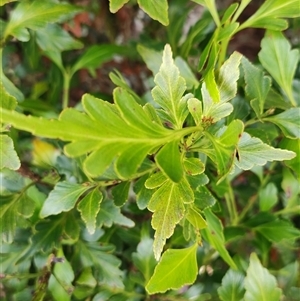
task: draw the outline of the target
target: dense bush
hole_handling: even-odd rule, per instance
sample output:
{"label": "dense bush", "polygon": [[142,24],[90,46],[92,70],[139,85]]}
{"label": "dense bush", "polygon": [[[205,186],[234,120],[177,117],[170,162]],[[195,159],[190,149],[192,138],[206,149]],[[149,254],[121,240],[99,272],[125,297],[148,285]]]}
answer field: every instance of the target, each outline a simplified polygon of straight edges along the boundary
{"label": "dense bush", "polygon": [[0,300],[159,300],[288,301],[299,300],[299,258],[300,130],[299,29],[300,4],[298,0],[267,0],[259,4],[255,1],[243,0],[237,3],[209,0],[139,0],[86,1],[27,0],[21,1],[1,0],[0,96],[1,150],[0,172],[1,264]]}

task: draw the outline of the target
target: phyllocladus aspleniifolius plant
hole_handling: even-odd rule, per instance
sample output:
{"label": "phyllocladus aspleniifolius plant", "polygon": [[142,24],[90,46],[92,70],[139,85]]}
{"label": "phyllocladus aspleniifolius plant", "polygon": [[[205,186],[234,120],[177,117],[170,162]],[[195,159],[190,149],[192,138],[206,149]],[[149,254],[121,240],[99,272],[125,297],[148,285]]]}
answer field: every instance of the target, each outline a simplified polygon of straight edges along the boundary
{"label": "phyllocladus aspleniifolius plant", "polygon": [[[240,17],[251,1],[241,1],[218,10],[215,0],[176,1],[168,4],[167,0],[139,0],[125,5],[139,11],[161,33],[156,38],[146,30],[132,43],[92,43],[82,37],[77,39],[65,30],[69,20],[78,21],[80,16],[96,16],[95,10],[104,8],[104,2],[91,1],[85,6],[73,5],[73,1],[39,0],[14,1],[2,0],[1,5],[0,91],[1,153],[0,170],[1,266],[0,300],[133,300],[155,300],[294,301],[299,297],[299,235],[300,126],[299,51],[282,31],[290,30],[290,35],[299,29],[299,24],[286,21],[300,16],[299,1],[265,0],[248,19],[240,22]],[[146,89],[144,95],[138,95],[120,71],[110,72],[110,79],[116,86],[107,98],[86,92],[75,106],[70,106],[70,93],[80,71],[87,69],[94,77],[98,68],[115,59],[137,60],[138,54],[150,71],[143,78]],[[241,31],[248,28],[265,28],[256,62],[252,62],[237,51],[229,52],[229,42]],[[8,73],[8,58],[17,53],[26,61],[15,77],[27,77],[36,69],[45,76],[42,80],[36,78],[32,87],[25,87]],[[115,14],[128,1],[110,0],[110,11]],[[200,9],[201,13],[193,24],[186,29],[189,16]],[[61,91],[60,102],[53,101],[55,89]],[[39,62],[45,60],[50,68],[44,68]]]}

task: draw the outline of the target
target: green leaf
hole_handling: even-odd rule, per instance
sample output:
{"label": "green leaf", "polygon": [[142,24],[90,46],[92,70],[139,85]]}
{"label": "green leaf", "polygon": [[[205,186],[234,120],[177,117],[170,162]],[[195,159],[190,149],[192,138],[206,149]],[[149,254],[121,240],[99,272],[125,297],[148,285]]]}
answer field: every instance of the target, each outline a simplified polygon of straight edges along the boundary
{"label": "green leaf", "polygon": [[0,6],[2,6],[6,4],[12,2],[17,1],[19,0],[0,0]]}
{"label": "green leaf", "polygon": [[279,301],[281,297],[282,293],[281,289],[277,286],[276,278],[270,274],[268,270],[262,266],[256,254],[252,253],[250,257],[250,264],[247,270],[247,275],[245,279],[245,284],[246,292],[244,298],[245,301],[264,301],[266,300]]}
{"label": "green leaf", "polygon": [[151,190],[145,187],[145,182],[148,178],[148,175],[144,175],[144,176],[137,180],[134,184],[133,189],[136,195],[136,199],[137,205],[140,210],[144,210],[147,207],[150,200],[153,194]]}
{"label": "green leaf", "polygon": [[0,107],[2,107],[9,110],[13,110],[17,106],[17,102],[16,98],[8,93],[4,87],[4,86],[2,82],[2,77],[1,73],[2,73],[0,70],[0,80],[1,78],[0,87],[0,93],[1,97],[0,102]]}
{"label": "green leaf", "polygon": [[103,225],[107,227],[111,227],[114,223],[119,225],[128,227],[132,227],[135,225],[133,221],[129,219],[122,214],[121,213],[120,208],[114,205],[114,204],[111,200],[105,199],[101,204],[100,212],[98,213],[97,218],[97,227],[102,227]]}
{"label": "green leaf", "polygon": [[284,135],[288,138],[294,139],[296,138],[300,139],[300,108],[292,108],[290,109],[285,111],[281,113],[274,116],[264,118],[264,120],[267,120],[277,125],[282,131]]}
{"label": "green leaf", "polygon": [[205,220],[202,216],[199,209],[195,206],[193,204],[188,207],[188,210],[186,214],[186,219],[197,229],[203,229],[207,227],[207,224]]}
{"label": "green leaf", "polygon": [[109,246],[101,246],[98,242],[92,243],[82,242],[78,242],[78,251],[83,267],[92,267],[95,279],[96,279],[99,285],[103,285],[108,286],[115,289],[117,288],[122,289],[124,288],[121,277],[123,273],[119,268],[121,262],[118,258],[107,252]]}
{"label": "green leaf", "polygon": [[121,7],[129,1],[130,0],[109,0],[109,4],[110,10],[112,13],[116,13],[120,8],[123,8]]}
{"label": "green leaf", "polygon": [[192,284],[196,279],[198,271],[196,256],[197,244],[195,244],[187,248],[179,250],[171,249],[167,250],[163,255],[160,261],[156,267],[153,275],[147,284],[146,289],[149,294],[159,293],[163,293],[170,289],[178,289],[185,285]]}
{"label": "green leaf", "polygon": [[168,4],[167,0],[138,0],[138,3],[141,9],[145,11],[151,18],[158,21],[162,24],[166,26],[169,24],[168,13]]}
{"label": "green leaf", "polygon": [[140,242],[137,247],[137,251],[136,253],[132,253],[132,258],[133,262],[135,265],[143,275],[145,280],[145,283],[147,283],[152,275],[156,264],[156,261],[153,255],[152,247],[153,245],[153,240],[147,237],[144,237]]}
{"label": "green leaf", "polygon": [[254,228],[269,240],[277,243],[285,239],[289,240],[293,240],[299,238],[300,236],[300,230],[299,230],[293,226],[290,222],[283,220],[282,220],[276,219],[278,220],[271,221],[267,223],[264,223]]}
{"label": "green leaf", "polygon": [[[261,43],[261,50],[258,55],[260,61],[263,66],[271,75],[276,81],[282,89],[286,94],[291,103],[296,107],[296,101],[294,98],[292,90],[292,83],[299,59],[299,50],[295,49],[291,50],[291,45],[281,32],[275,32],[269,31],[263,39]],[[300,10],[299,5],[298,6],[298,10]]]}
{"label": "green leaf", "polygon": [[216,77],[216,80],[220,94],[220,98],[221,104],[230,100],[236,95],[237,91],[237,81],[239,78],[239,67],[242,56],[241,54],[237,52],[233,52],[233,53],[224,63],[221,67]]}
{"label": "green leaf", "polygon": [[202,161],[198,158],[190,157],[192,158],[185,158],[184,161],[184,166],[185,172],[189,175],[197,175],[203,173],[205,169],[205,166]]}
{"label": "green leaf", "polygon": [[181,75],[185,80],[186,82],[187,89],[190,90],[198,87],[200,83],[198,79],[195,76],[190,67],[186,61],[180,57],[176,57],[175,60],[175,64],[178,68]]}
{"label": "green leaf", "polygon": [[121,47],[117,45],[101,44],[103,45],[94,45],[88,48],[75,63],[72,67],[71,69],[71,73],[73,74],[77,71],[84,68],[88,69],[90,68],[94,69],[99,67],[104,63],[108,61],[112,60],[113,56],[117,54],[121,54],[124,53],[124,47]]}
{"label": "green leaf", "polygon": [[251,105],[254,110],[256,115],[260,117],[263,112],[264,104],[271,86],[271,78],[263,75],[263,72],[253,65],[243,56],[242,63],[246,85],[245,90],[247,97],[250,101]]}
{"label": "green leaf", "polygon": [[181,156],[179,149],[178,141],[173,141],[163,146],[161,150],[159,151],[155,157],[155,160],[157,164],[160,168],[172,181],[177,183],[182,179],[184,171],[183,168]]}
{"label": "green leaf", "polygon": [[59,248],[58,253],[57,251],[56,257],[64,258],[64,260],[65,261],[56,263],[53,269],[53,274],[58,281],[60,285],[64,290],[67,294],[67,295],[74,290],[72,283],[75,277],[74,272],[71,265],[67,260],[64,253],[63,252],[62,248]]}
{"label": "green leaf", "polygon": [[130,182],[128,181],[124,181],[117,185],[112,188],[112,194],[114,201],[114,202],[117,206],[121,206],[124,205],[128,198],[129,191],[130,187]]}
{"label": "green leaf", "polygon": [[62,212],[70,211],[75,205],[79,197],[86,191],[91,187],[81,184],[75,184],[67,182],[59,182],[50,193],[44,203],[40,213],[40,218],[44,218],[51,215],[56,215]]}
{"label": "green leaf", "polygon": [[226,273],[222,280],[222,285],[218,289],[218,294],[221,300],[224,301],[241,301],[243,298],[245,290],[244,289],[243,284],[244,280],[244,276],[241,272],[230,269],[226,272]]}
{"label": "green leaf", "polygon": [[24,96],[22,92],[8,79],[4,73],[0,69],[0,92],[3,93],[3,99],[1,99],[0,106],[1,107],[9,109],[13,109],[16,105],[16,100],[20,102],[24,100]]}
{"label": "green leaf", "polygon": [[[210,156],[213,161],[217,166],[218,174],[220,177],[219,182],[230,172],[233,165],[235,156],[234,155],[241,135],[243,131],[244,126],[241,120],[234,120],[226,127],[224,132],[223,132],[219,138],[218,138],[207,133],[206,134],[212,144],[213,148],[209,150],[207,154]],[[224,131],[223,127],[220,132]],[[203,148],[203,152],[205,151]]]}
{"label": "green leaf", "polygon": [[184,216],[185,211],[184,204],[187,203],[192,203],[194,200],[194,195],[192,190],[189,184],[185,178],[183,178],[179,183],[175,183],[169,180],[168,180],[159,188],[155,191],[148,205],[148,209],[152,212],[154,212],[151,223],[154,230],[156,230],[155,234],[155,238],[153,246],[155,258],[158,260],[165,244],[167,238],[168,238],[173,234],[175,226],[177,225]]}
{"label": "green leaf", "polygon": [[83,47],[83,43],[79,41],[74,39],[68,32],[62,29],[59,25],[55,24],[49,24],[45,26],[47,27],[42,28],[36,32],[36,40],[40,48],[45,51],[56,51],[60,52],[68,50],[79,49]]}
{"label": "green leaf", "polygon": [[212,209],[208,208],[204,210],[204,214],[206,218],[207,226],[208,224],[207,228],[203,229],[202,233],[206,235],[204,236],[213,247],[218,251],[220,255],[223,259],[232,269],[236,270],[237,268],[235,263],[228,252],[225,245],[225,240],[223,232],[223,227],[221,221],[214,214],[211,210]]}
{"label": "green leaf", "polygon": [[295,157],[295,153],[287,150],[277,149],[279,148],[274,148],[268,145],[263,143],[259,138],[251,137],[248,133],[244,132],[240,140],[237,148],[239,156],[239,159],[235,158],[235,165],[241,169],[248,170],[257,165],[261,166],[265,165],[268,161],[278,161],[289,160]]}
{"label": "green leaf", "polygon": [[180,76],[179,71],[173,60],[172,55],[171,47],[167,44],[164,49],[163,55],[162,62],[159,73],[157,73],[154,79],[156,86],[152,90],[152,95],[155,102],[159,104],[166,112],[170,118],[170,122],[173,124],[174,128],[181,128],[186,117],[188,112],[186,104],[187,100],[183,95],[186,89],[186,84],[184,78]]}
{"label": "green leaf", "polygon": [[103,196],[98,187],[96,187],[96,188],[89,192],[80,202],[77,207],[78,211],[81,213],[81,217],[82,219],[85,223],[90,234],[94,233],[96,229],[96,218],[100,209],[100,203],[102,202]]}
{"label": "green leaf", "polygon": [[292,169],[293,169],[294,172],[298,174],[298,178],[300,179],[300,153],[299,155],[300,149],[300,139],[292,139],[283,138],[280,143],[280,147],[292,151],[296,153],[296,157],[293,159],[289,161],[285,162],[286,165]]}
{"label": "green leaf", "polygon": [[240,26],[240,30],[249,27],[256,27],[269,28],[269,29],[282,31],[288,27],[288,23],[281,18],[292,18],[300,16],[299,0],[281,1],[283,0],[269,0],[264,2],[254,14],[246,21]]}
{"label": "green leaf", "polygon": [[137,49],[140,55],[146,64],[149,70],[151,70],[154,75],[158,73],[161,65],[162,63],[162,51],[157,51],[153,49],[145,47],[145,46],[139,44],[137,47]]}
{"label": "green leaf", "polygon": [[71,14],[79,12],[80,10],[79,8],[74,6],[67,3],[60,3],[49,0],[40,1],[37,0],[33,1],[23,1],[13,10],[9,21],[5,29],[4,36],[5,40],[9,35],[15,36],[14,37],[23,42],[29,41],[30,37],[29,32],[27,28],[34,30],[38,30],[44,27],[49,23],[61,21],[62,20]]}
{"label": "green leaf", "polygon": [[271,209],[278,201],[278,197],[277,192],[278,194],[277,188],[274,183],[270,182],[266,185],[266,186],[259,191],[259,203],[260,211],[267,211]]}
{"label": "green leaf", "polygon": [[21,166],[20,161],[16,152],[14,148],[13,141],[9,136],[5,135],[0,135],[0,169],[7,168],[14,170],[18,170]]}
{"label": "green leaf", "polygon": [[190,98],[188,101],[188,107],[189,111],[192,116],[194,120],[196,125],[200,125],[202,121],[202,105],[200,101],[198,99],[194,98]]}
{"label": "green leaf", "polygon": [[111,104],[96,98],[90,95],[84,95],[83,100],[83,106],[86,113],[80,112],[74,109],[66,109],[60,115],[58,120],[54,119],[50,120],[28,116],[12,111],[6,110],[0,107],[0,122],[8,122],[17,128],[28,131],[36,135],[52,138],[58,138],[62,140],[72,142],[65,146],[65,151],[67,155],[75,157],[89,153],[83,164],[84,169],[89,176],[96,177],[102,175],[114,160],[115,171],[121,179],[126,179],[131,178],[135,174],[147,155],[159,147],[172,141],[179,141],[181,138],[194,131],[194,128],[186,128],[179,130],[170,130],[155,122],[151,118],[126,90],[118,88],[114,91],[115,104]]}

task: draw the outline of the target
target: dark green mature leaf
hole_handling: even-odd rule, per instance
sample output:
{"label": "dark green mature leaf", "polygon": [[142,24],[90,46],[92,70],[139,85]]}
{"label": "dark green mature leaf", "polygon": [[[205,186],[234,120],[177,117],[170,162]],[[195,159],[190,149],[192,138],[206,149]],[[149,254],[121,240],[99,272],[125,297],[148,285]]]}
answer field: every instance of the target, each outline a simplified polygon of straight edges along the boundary
{"label": "dark green mature leaf", "polygon": [[82,220],[84,221],[88,230],[90,234],[94,233],[96,229],[96,218],[98,213],[100,209],[100,204],[103,198],[103,196],[98,187],[96,187],[85,196],[80,202],[77,207],[78,211],[80,211]]}
{"label": "dark green mature leaf", "polygon": [[178,289],[185,285],[192,284],[196,279],[198,270],[196,256],[197,246],[199,245],[195,244],[187,248],[179,250],[172,249],[168,249],[163,255],[160,261],[156,267],[153,275],[149,281],[146,287],[147,292],[151,294],[158,293],[163,293],[170,289]]}
{"label": "dark green mature leaf", "polygon": [[73,74],[80,69],[85,68],[96,68],[100,66],[104,63],[111,60],[112,59],[114,55],[124,53],[124,47],[121,47],[117,45],[103,44],[101,45],[94,45],[87,49],[84,53],[76,62],[72,67],[71,70],[72,74]]}
{"label": "dark green mature leaf", "polygon": [[40,48],[45,51],[60,51],[58,52],[75,49],[79,49],[83,47],[83,45],[80,41],[76,40],[66,31],[62,29],[59,25],[55,24],[49,24],[45,27],[40,29],[36,32],[36,40]]}
{"label": "dark green mature leaf", "polygon": [[153,244],[153,240],[147,237],[144,237],[140,242],[137,247],[137,251],[136,253],[132,253],[132,258],[135,265],[143,275],[145,280],[145,284],[148,282],[153,273],[154,269],[156,265],[156,261],[153,254],[152,248]]}
{"label": "dark green mature leaf", "polygon": [[118,258],[107,252],[109,246],[102,246],[97,243],[93,243],[80,242],[78,245],[79,254],[83,267],[92,267],[94,272],[94,276],[99,284],[111,287],[115,289],[116,288],[122,289],[124,286],[121,277],[123,273],[119,268],[121,262]]}
{"label": "dark green mature leaf", "polygon": [[256,12],[246,21],[240,26],[240,30],[249,27],[258,27],[267,28],[273,30],[278,30],[282,31],[288,27],[287,21],[281,19],[286,18],[291,18],[295,17],[300,16],[299,0],[281,1],[283,0],[269,0],[264,2]]}
{"label": "dark green mature leaf", "polygon": [[298,174],[298,178],[300,179],[300,138],[298,139],[291,139],[285,138],[283,139],[282,139],[279,146],[285,149],[287,149],[295,152],[296,153],[296,157],[293,159],[289,161],[285,162],[285,164],[289,167],[294,170],[294,172]]}
{"label": "dark green mature leaf", "polygon": [[4,38],[6,38],[11,35],[15,37],[19,40],[25,42],[29,40],[30,36],[29,32],[27,28],[34,30],[38,30],[44,27],[49,23],[60,21],[67,16],[75,13],[80,11],[79,8],[74,6],[67,3],[59,3],[55,1],[49,0],[40,1],[36,0],[34,1],[23,1],[13,10],[9,21],[5,29]]}
{"label": "dark green mature leaf", "polygon": [[300,236],[300,230],[299,230],[293,226],[290,222],[278,219],[267,223],[264,223],[254,228],[269,240],[275,242],[279,242],[285,239],[289,240],[293,240],[299,238]]}
{"label": "dark green mature leaf", "polygon": [[114,203],[118,206],[122,206],[127,201],[129,193],[130,186],[130,182],[128,181],[124,181],[117,185],[112,188],[112,196],[113,194]]}
{"label": "dark green mature leaf", "polygon": [[240,140],[237,148],[239,156],[239,160],[235,157],[235,165],[241,169],[246,170],[250,169],[256,165],[260,166],[264,165],[269,161],[278,161],[289,160],[295,157],[295,153],[287,150],[277,149],[279,148],[274,148],[268,145],[263,143],[259,138],[251,137],[248,133],[244,132]]}
{"label": "dark green mature leaf", "polygon": [[121,7],[129,1],[130,0],[109,0],[110,4],[110,11],[113,13],[117,12],[120,8],[123,8]]}
{"label": "dark green mature leaf", "polygon": [[278,286],[276,282],[276,278],[270,274],[268,270],[262,266],[256,254],[252,253],[250,257],[250,263],[245,280],[245,284],[246,292],[244,298],[245,301],[264,301],[266,300],[279,301],[282,294],[281,290]]}
{"label": "dark green mature leaf", "polygon": [[138,0],[138,3],[141,9],[145,11],[151,18],[158,21],[162,24],[166,26],[169,24],[168,13],[168,4],[167,0]]}
{"label": "dark green mature leaf", "polygon": [[36,207],[35,202],[30,197],[27,193],[22,191],[21,193],[12,195],[5,196],[1,196],[0,211],[0,233],[4,242],[12,243],[14,238],[17,227],[18,226],[26,221],[25,219],[32,216]]}
{"label": "dark green mature leaf", "polygon": [[244,276],[241,272],[230,269],[229,269],[223,278],[221,287],[218,288],[218,294],[221,300],[224,301],[241,301],[244,295],[245,290],[244,289],[243,284],[244,280]]}
{"label": "dark green mature leaf", "polygon": [[[276,81],[286,94],[291,103],[296,107],[296,102],[293,95],[292,88],[292,83],[299,59],[299,50],[295,49],[291,50],[291,45],[281,32],[275,32],[269,31],[264,38],[261,43],[261,50],[258,55],[260,61],[263,66],[271,75]],[[298,6],[298,10],[300,10],[299,5]]]}
{"label": "dark green mature leaf", "polygon": [[157,73],[154,80],[156,85],[152,90],[152,94],[153,98],[166,112],[169,115],[170,119],[169,121],[173,124],[174,128],[178,129],[182,127],[184,121],[187,116],[188,112],[186,103],[187,99],[183,95],[186,89],[186,84],[184,78],[180,76],[179,71],[173,60],[172,55],[171,47],[167,44],[164,49],[163,55],[162,62],[159,73]]}
{"label": "dark green mature leaf", "polygon": [[267,96],[271,86],[271,78],[263,75],[263,72],[253,65],[243,56],[242,63],[246,83],[245,90],[247,96],[250,101],[251,105],[255,112],[258,117],[263,113],[264,105]]}
{"label": "dark green mature leaf", "polygon": [[20,102],[24,100],[24,96],[22,92],[8,79],[4,73],[0,69],[0,92],[3,93],[3,97],[0,101],[0,107],[6,108],[9,109],[15,108],[16,104],[16,100]]}
{"label": "dark green mature leaf", "polygon": [[136,199],[137,205],[140,210],[144,210],[148,205],[153,193],[152,190],[149,189],[145,187],[145,182],[148,178],[148,175],[144,175],[144,176],[137,180],[133,187],[133,189],[136,195]]}
{"label": "dark green mature leaf", "polygon": [[259,203],[260,211],[269,211],[278,201],[278,197],[277,192],[278,194],[277,188],[274,183],[270,182],[265,186],[265,187],[260,190],[259,195]]}
{"label": "dark green mature leaf", "polygon": [[207,150],[207,155],[210,156],[213,161],[217,166],[218,174],[220,177],[219,182],[230,172],[232,167],[234,163],[234,156],[239,140],[244,128],[242,121],[238,120],[234,120],[226,127],[225,131],[221,134],[219,138],[212,136],[208,133],[206,134],[210,141],[213,147],[213,152],[212,149]]}
{"label": "dark green mature leaf", "polygon": [[16,170],[20,168],[20,161],[16,152],[14,148],[13,141],[9,136],[5,135],[0,135],[0,169],[7,168],[14,170]]}
{"label": "dark green mature leaf", "polygon": [[44,203],[40,213],[40,217],[42,218],[46,217],[50,215],[56,215],[62,212],[70,211],[75,205],[79,197],[86,191],[91,187],[83,184],[76,184],[65,182],[59,182],[50,193]]}
{"label": "dark green mature leaf", "polygon": [[185,211],[184,204],[187,203],[192,203],[194,200],[194,195],[192,190],[189,184],[185,178],[183,178],[179,183],[175,183],[170,180],[168,180],[162,184],[162,186],[155,191],[148,205],[148,209],[154,213],[152,217],[152,227],[156,230],[155,234],[155,238],[153,246],[155,258],[158,260],[159,259],[167,238],[168,238],[173,234],[175,226],[177,225],[184,216]]}
{"label": "dark green mature leaf", "polygon": [[284,135],[288,138],[294,139],[296,138],[300,139],[300,108],[292,108],[290,109],[285,111],[279,114],[269,117],[263,119],[267,120],[277,125],[282,131]]}
{"label": "dark green mature leaf", "polygon": [[206,236],[204,236],[213,247],[218,251],[220,255],[224,260],[232,269],[236,270],[237,268],[235,263],[229,254],[225,246],[225,240],[223,232],[223,227],[220,220],[214,214],[211,210],[212,209],[208,208],[204,210],[204,215],[205,215],[208,227],[202,230],[202,233]]}
{"label": "dark green mature leaf", "polygon": [[101,203],[101,206],[99,214],[98,212],[97,221],[97,227],[102,227],[103,225],[107,227],[111,227],[114,223],[120,225],[128,227],[132,227],[135,225],[134,222],[126,217],[121,213],[120,208],[114,205],[113,201],[106,199]]}

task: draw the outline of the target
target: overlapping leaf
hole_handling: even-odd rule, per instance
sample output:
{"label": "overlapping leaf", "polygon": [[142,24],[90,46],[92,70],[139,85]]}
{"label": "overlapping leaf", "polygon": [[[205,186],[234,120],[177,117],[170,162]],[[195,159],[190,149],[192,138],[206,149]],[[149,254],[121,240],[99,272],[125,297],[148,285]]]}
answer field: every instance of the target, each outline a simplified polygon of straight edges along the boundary
{"label": "overlapping leaf", "polygon": [[250,263],[245,280],[246,293],[244,297],[244,301],[262,301],[266,300],[279,301],[282,294],[281,290],[278,286],[276,280],[274,276],[270,274],[268,270],[262,266],[256,254],[252,253],[250,257]]}
{"label": "overlapping leaf", "polygon": [[30,36],[28,29],[37,30],[46,26],[47,23],[56,22],[61,20],[67,16],[74,13],[79,12],[79,8],[74,6],[67,3],[59,3],[55,1],[49,0],[40,1],[36,0],[34,1],[22,1],[13,11],[10,17],[10,20],[6,26],[4,34],[4,38],[6,38],[10,35],[14,36],[21,41],[25,42],[29,40]]}
{"label": "overlapping leaf", "polygon": [[192,284],[196,279],[198,269],[197,264],[196,255],[197,247],[197,243],[187,248],[179,250],[174,250],[170,249],[165,252],[162,257],[161,260],[156,267],[153,275],[146,286],[146,290],[151,294],[160,292],[162,293],[170,289],[180,289],[183,285]]}
{"label": "overlapping leaf", "polygon": [[[90,153],[84,163],[85,172],[93,177],[103,174],[115,159],[115,169],[119,177],[126,179],[132,177],[148,154],[158,147],[170,143],[175,150],[176,146],[172,141],[179,141],[180,138],[195,130],[191,128],[179,130],[169,130],[154,122],[140,105],[138,105],[130,94],[121,88],[117,88],[114,92],[115,104],[111,104],[107,102],[97,99],[90,95],[84,95],[83,100],[83,106],[86,112],[85,114],[74,109],[67,109],[62,112],[58,120],[50,120],[28,116],[0,108],[0,122],[8,122],[17,128],[31,132],[36,135],[52,138],[58,138],[62,140],[72,142],[65,146],[65,151],[69,156],[74,157]],[[162,164],[165,173],[171,178],[173,173],[168,164]],[[159,162],[163,161],[158,152]]]}
{"label": "overlapping leaf", "polygon": [[277,125],[282,131],[285,136],[289,138],[294,139],[300,138],[300,108],[292,108],[290,109],[285,111],[279,114],[269,117],[265,118],[264,119],[273,123]]}
{"label": "overlapping leaf", "polygon": [[[296,106],[296,102],[293,95],[292,88],[292,83],[299,59],[300,58],[298,49],[291,50],[291,45],[281,32],[276,32],[268,31],[261,43],[261,50],[258,55],[260,61],[263,66],[271,75],[276,81],[288,97],[293,106]],[[299,2],[298,4],[298,8],[300,11]]]}
{"label": "overlapping leaf", "polygon": [[225,246],[225,240],[223,232],[223,227],[220,221],[211,210],[212,209],[208,208],[204,210],[204,212],[208,227],[204,229],[202,233],[206,236],[205,237],[212,246],[218,251],[220,255],[224,260],[232,269],[236,269],[237,268],[235,263],[228,252]]}
{"label": "overlapping leaf", "polygon": [[119,268],[121,261],[116,257],[111,254],[107,253],[107,250],[111,249],[110,246],[100,246],[99,243],[78,243],[79,251],[79,255],[81,259],[82,263],[84,267],[92,267],[94,271],[94,276],[99,284],[108,286],[114,288],[118,288],[122,289],[124,286],[121,277],[123,273]]}
{"label": "overlapping leaf", "polygon": [[263,72],[250,63],[244,56],[242,62],[246,84],[245,89],[246,94],[250,101],[252,107],[258,117],[263,113],[264,105],[267,96],[271,86],[271,81],[270,77],[263,75]]}
{"label": "overlapping leaf", "polygon": [[100,191],[98,187],[94,189],[85,196],[80,202],[77,207],[78,211],[80,211],[82,219],[83,219],[90,234],[94,233],[96,229],[96,218],[98,213],[100,209],[100,204],[103,198],[103,196]]}
{"label": "overlapping leaf", "polygon": [[258,27],[267,28],[273,30],[283,30],[287,28],[288,24],[286,20],[283,20],[283,18],[291,18],[295,17],[300,16],[300,12],[299,1],[297,0],[281,1],[283,0],[269,0],[264,2],[256,12],[245,22],[241,25],[240,29],[243,29],[247,27]]}
{"label": "overlapping leaf", "polygon": [[138,0],[138,3],[141,9],[143,9],[152,19],[157,20],[161,23],[166,26],[169,24],[168,13],[168,1],[166,0],[159,0],[161,1],[153,0]]}
{"label": "overlapping leaf", "polygon": [[79,197],[86,191],[90,188],[89,186],[80,184],[76,184],[65,182],[59,182],[51,192],[43,205],[40,215],[42,218],[46,217],[50,215],[56,215],[62,212],[70,211],[75,205]]}
{"label": "overlapping leaf", "polygon": [[0,169],[7,168],[14,170],[16,170],[20,168],[20,161],[16,152],[14,148],[13,141],[9,136],[5,135],[0,135]]}
{"label": "overlapping leaf", "polygon": [[[157,260],[159,259],[167,238],[168,238],[173,234],[175,226],[177,225],[184,216],[185,212],[184,204],[194,202],[194,194],[189,184],[184,177],[179,183],[175,183],[170,180],[165,178],[163,183],[156,182],[159,188],[154,192],[148,205],[148,209],[154,213],[152,217],[152,227],[156,230],[155,234],[155,238],[153,246],[155,257]],[[148,186],[146,181],[146,187],[153,188],[153,186]]]}
{"label": "overlapping leaf", "polygon": [[179,71],[173,60],[172,55],[171,47],[167,44],[164,49],[163,55],[162,62],[159,73],[157,73],[154,80],[156,85],[152,90],[152,95],[154,100],[162,107],[165,112],[169,117],[169,121],[174,128],[181,128],[185,119],[187,116],[188,112],[186,103],[188,99],[186,99],[183,95],[186,89],[186,84],[184,78],[180,76]]}
{"label": "overlapping leaf", "polygon": [[274,148],[264,143],[259,139],[255,137],[251,137],[248,133],[244,132],[240,140],[237,148],[239,159],[235,158],[235,165],[244,170],[250,170],[253,166],[257,165],[261,166],[266,164],[269,161],[278,161],[289,160],[295,157],[295,153],[290,151]]}
{"label": "overlapping leaf", "polygon": [[220,288],[218,288],[218,294],[222,301],[241,301],[243,298],[244,294],[244,290],[243,286],[244,276],[241,272],[230,269],[229,269],[225,275],[222,280],[222,284]]}

